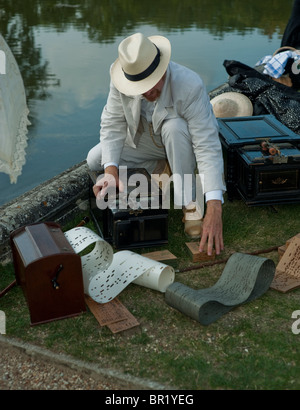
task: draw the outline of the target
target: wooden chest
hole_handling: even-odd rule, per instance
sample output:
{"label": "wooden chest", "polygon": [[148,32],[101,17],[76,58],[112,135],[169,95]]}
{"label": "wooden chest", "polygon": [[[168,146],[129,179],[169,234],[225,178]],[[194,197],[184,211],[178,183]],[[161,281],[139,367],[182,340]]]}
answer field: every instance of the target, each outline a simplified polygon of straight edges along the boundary
{"label": "wooden chest", "polygon": [[31,324],[34,325],[78,315],[86,310],[84,298],[84,293],[81,262],[80,256],[76,254],[61,230],[60,226],[54,223],[48,222],[23,227],[13,232],[10,237],[15,273],[17,284],[21,286],[27,302],[30,312]]}
{"label": "wooden chest", "polygon": [[[127,203],[127,206],[121,205],[121,200],[118,194],[114,204],[106,207],[105,209],[99,209],[92,188],[97,179],[98,174],[94,172],[90,172],[90,208],[92,217],[102,238],[113,245],[117,249],[127,249],[157,246],[168,243],[168,209],[162,209],[161,191],[158,187],[158,198],[155,198],[156,209],[153,209],[153,192],[151,192],[151,182],[149,174],[143,169],[127,169],[127,181],[133,175],[142,175],[146,177],[148,182],[145,190],[140,192],[139,197],[140,207],[134,210],[130,205],[130,199]],[[126,195],[128,200],[133,190],[137,187],[127,186],[127,190]]]}
{"label": "wooden chest", "polygon": [[240,196],[248,205],[264,205],[300,202],[300,135],[296,134],[278,121],[273,115],[219,119],[220,133],[220,138],[223,148],[225,167],[225,175],[229,201]]}

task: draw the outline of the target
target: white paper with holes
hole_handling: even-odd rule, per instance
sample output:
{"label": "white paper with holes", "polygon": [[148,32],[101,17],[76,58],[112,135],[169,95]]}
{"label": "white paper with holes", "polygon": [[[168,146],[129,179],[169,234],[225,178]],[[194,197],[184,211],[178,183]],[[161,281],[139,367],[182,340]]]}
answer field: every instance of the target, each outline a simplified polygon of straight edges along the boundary
{"label": "white paper with holes", "polygon": [[121,251],[114,254],[111,246],[93,231],[85,227],[80,227],[69,230],[64,234],[77,255],[91,245],[94,245],[93,249],[86,255],[81,256],[84,287],[85,293],[98,303],[106,303],[113,299],[127,287],[131,282],[161,292],[165,292],[167,288],[174,280],[175,276],[175,272],[172,267],[150,259],[130,251]]}

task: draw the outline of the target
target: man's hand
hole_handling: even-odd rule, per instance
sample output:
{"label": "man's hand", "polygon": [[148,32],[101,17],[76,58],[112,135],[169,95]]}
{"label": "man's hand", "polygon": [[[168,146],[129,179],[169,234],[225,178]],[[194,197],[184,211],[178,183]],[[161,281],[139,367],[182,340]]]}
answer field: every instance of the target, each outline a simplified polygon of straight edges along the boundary
{"label": "man's hand", "polygon": [[215,245],[215,251],[218,256],[223,249],[224,251],[223,235],[222,212],[222,202],[218,200],[211,200],[207,202],[207,207],[206,214],[203,221],[203,229],[199,249],[200,253],[204,251],[205,245],[207,242],[207,254],[212,255],[213,248]]}
{"label": "man's hand", "polygon": [[100,200],[100,199],[104,198],[107,193],[110,189],[114,189],[114,192],[116,192],[118,187],[120,192],[123,192],[124,188],[122,181],[119,178],[118,171],[117,167],[113,166],[110,166],[105,169],[105,173],[103,177],[98,181],[96,183],[93,188],[93,191],[96,198]]}

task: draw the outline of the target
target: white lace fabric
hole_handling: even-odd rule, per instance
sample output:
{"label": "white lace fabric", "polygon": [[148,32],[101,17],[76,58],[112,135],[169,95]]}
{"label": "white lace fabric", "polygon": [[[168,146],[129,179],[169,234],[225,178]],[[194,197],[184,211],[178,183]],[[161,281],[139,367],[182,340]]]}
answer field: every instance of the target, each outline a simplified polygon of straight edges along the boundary
{"label": "white lace fabric", "polygon": [[26,161],[26,154],[28,127],[30,124],[28,117],[29,111],[27,106],[24,85],[18,65],[10,49],[0,33],[0,43],[1,57],[2,61],[0,75],[0,171],[9,175],[11,183],[17,183],[17,177],[21,175],[23,166]]}

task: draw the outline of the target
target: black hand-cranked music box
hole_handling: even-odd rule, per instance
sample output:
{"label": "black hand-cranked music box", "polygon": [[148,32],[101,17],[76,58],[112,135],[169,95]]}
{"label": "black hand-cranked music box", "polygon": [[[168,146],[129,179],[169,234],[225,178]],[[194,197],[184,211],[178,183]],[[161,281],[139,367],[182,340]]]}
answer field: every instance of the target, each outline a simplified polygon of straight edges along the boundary
{"label": "black hand-cranked music box", "polygon": [[[97,203],[92,189],[97,180],[99,174],[95,172],[90,172],[90,209],[94,222],[103,238],[110,243],[117,249],[126,249],[156,246],[168,243],[168,209],[162,209],[162,196],[161,189],[156,185],[156,191],[151,190],[153,187],[150,176],[145,169],[135,168],[137,169],[127,169],[125,177],[126,191],[124,195],[117,193],[116,200],[111,203],[103,204],[103,210]],[[130,199],[132,192],[140,187],[137,201],[134,203],[139,207],[133,207]],[[146,186],[138,186],[138,180],[143,177]],[[137,184],[130,185],[130,178],[137,182]]]}
{"label": "black hand-cranked music box", "polygon": [[47,222],[30,225],[20,228],[13,232],[10,236],[11,246],[16,279],[17,284],[21,286],[29,308],[31,321],[31,325],[35,325],[52,321],[58,319],[62,319],[74,316],[86,311],[83,282],[81,260],[80,256],[76,254],[57,223]]}
{"label": "black hand-cranked music box", "polygon": [[247,205],[264,205],[300,202],[300,136],[282,124],[272,115],[259,116],[226,118],[218,119],[220,129],[219,134],[223,148],[225,167],[225,176],[227,188],[228,199],[232,200],[237,197],[241,197]]}

